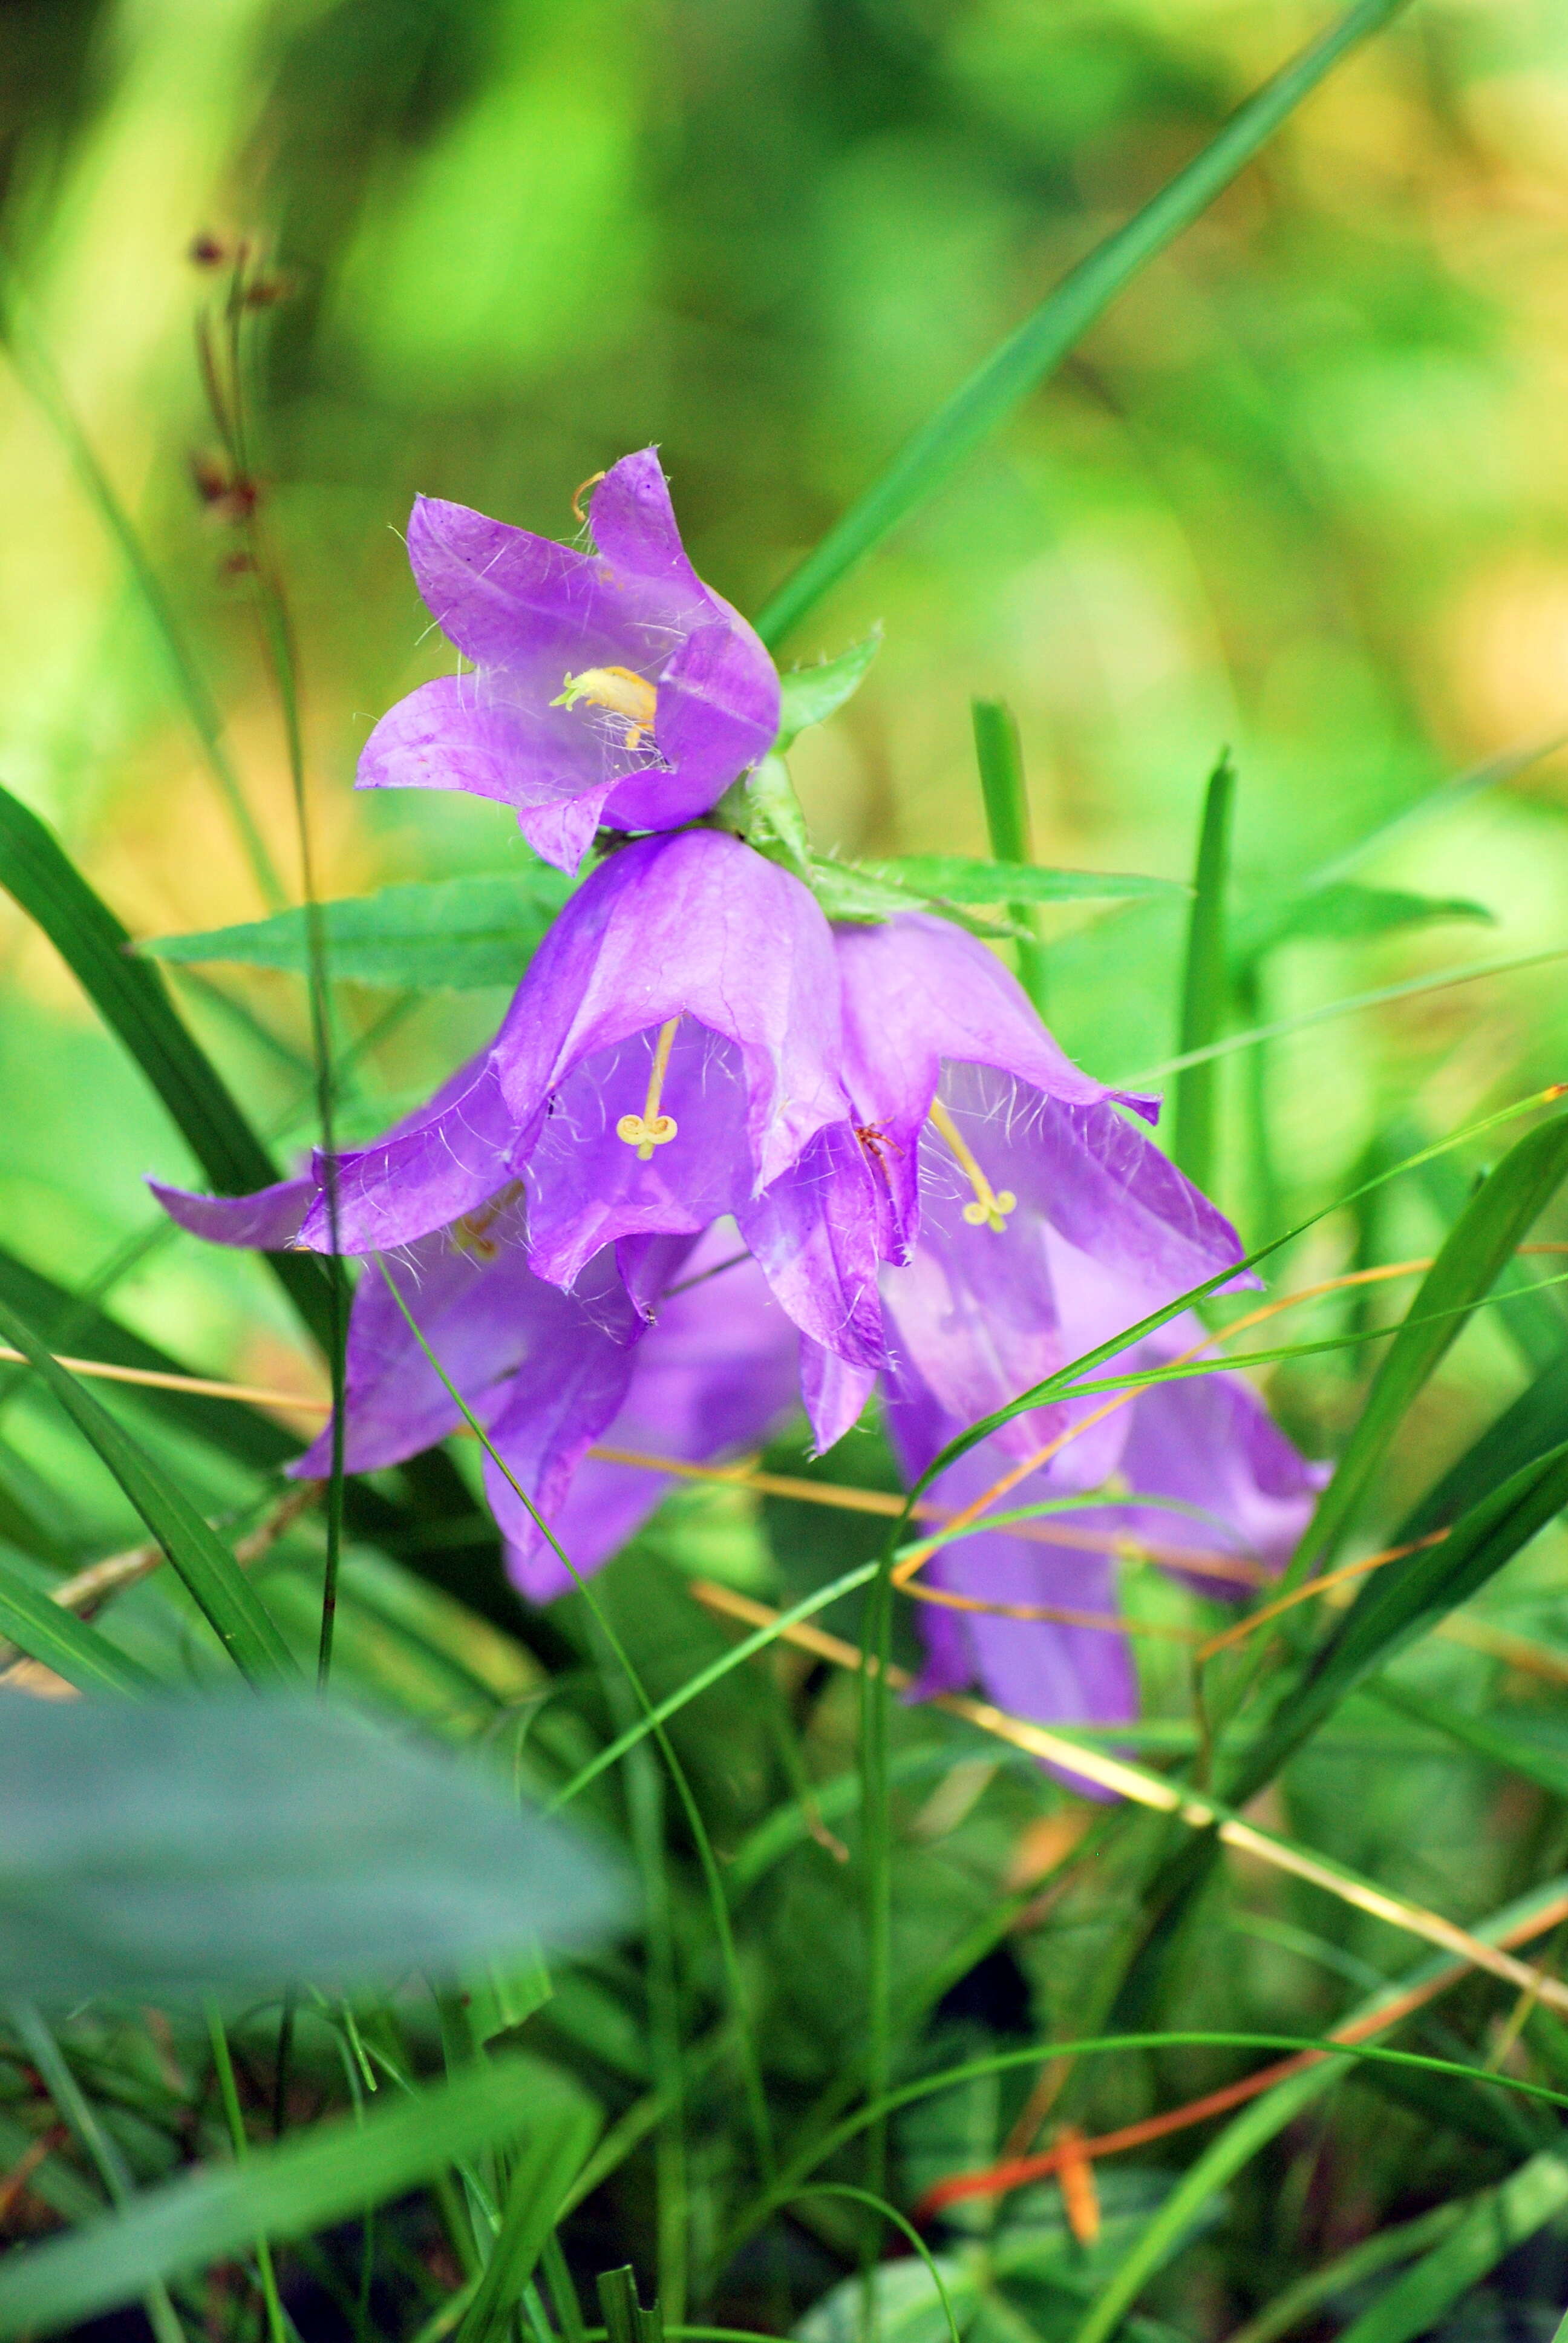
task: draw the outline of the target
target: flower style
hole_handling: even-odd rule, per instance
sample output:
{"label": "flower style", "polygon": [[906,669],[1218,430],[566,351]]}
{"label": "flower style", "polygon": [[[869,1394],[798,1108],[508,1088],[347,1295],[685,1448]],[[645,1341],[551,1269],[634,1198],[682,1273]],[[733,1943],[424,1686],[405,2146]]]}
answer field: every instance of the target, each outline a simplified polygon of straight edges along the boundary
{"label": "flower style", "polygon": [[439,499],[417,500],[407,538],[417,584],[434,618],[473,669],[419,687],[377,723],[360,759],[357,786],[456,789],[509,803],[534,850],[564,870],[575,869],[600,820],[623,830],[665,830],[703,813],[773,745],[780,718],[779,677],[762,643],[740,615],[697,577],[684,551],[658,455],[652,447],[625,457],[598,481],[589,508],[597,553],[588,554]]}

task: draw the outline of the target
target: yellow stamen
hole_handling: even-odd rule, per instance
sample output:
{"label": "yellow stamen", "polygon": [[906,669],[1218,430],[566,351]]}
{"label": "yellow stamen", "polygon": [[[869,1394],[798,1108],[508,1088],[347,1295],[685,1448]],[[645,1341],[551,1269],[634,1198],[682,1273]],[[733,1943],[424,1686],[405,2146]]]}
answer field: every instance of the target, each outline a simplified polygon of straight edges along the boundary
{"label": "yellow stamen", "polygon": [[678,1014],[663,1024],[658,1036],[642,1112],[623,1114],[616,1125],[618,1138],[636,1148],[639,1161],[649,1161],[655,1148],[675,1139],[678,1128],[674,1117],[659,1111],[661,1095],[679,1018]]}
{"label": "yellow stamen", "polygon": [[997,1233],[1005,1232],[1005,1217],[1016,1209],[1017,1196],[1010,1191],[994,1191],[942,1101],[934,1099],[930,1109],[930,1119],[952,1152],[974,1190],[974,1201],[963,1206],[963,1219],[972,1226],[987,1225]]}
{"label": "yellow stamen", "polygon": [[571,709],[580,699],[592,706],[604,708],[628,719],[623,743],[628,749],[636,749],[645,739],[651,738],[657,709],[657,688],[644,677],[622,666],[592,669],[565,677],[563,692],[548,704]]}

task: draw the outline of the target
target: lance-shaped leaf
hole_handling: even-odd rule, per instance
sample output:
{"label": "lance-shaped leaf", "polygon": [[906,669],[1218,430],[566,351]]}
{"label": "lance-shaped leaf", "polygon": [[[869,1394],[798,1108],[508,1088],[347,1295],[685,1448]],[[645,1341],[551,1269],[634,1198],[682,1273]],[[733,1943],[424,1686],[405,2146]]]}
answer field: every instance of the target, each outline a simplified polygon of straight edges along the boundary
{"label": "lance-shaped leaf", "polygon": [[257,2239],[307,2235],[393,2198],[491,2146],[517,2137],[548,2137],[548,2188],[564,2192],[575,2172],[570,2161],[593,2118],[591,2104],[564,2075],[536,2061],[510,2057],[460,2073],[449,2082],[391,2102],[384,2096],[358,2121],[339,2118],[227,2167],[206,2167],[138,2195],[123,2209],[9,2258],[0,2273],[0,2338],[52,2332],[134,2298],[157,2278],[246,2253]]}
{"label": "lance-shaped leaf", "polygon": [[258,1595],[222,1541],[163,1469],[97,1402],[78,1379],[57,1363],[25,1321],[0,1301],[0,1338],[24,1355],[110,1471],[186,1584],[236,1665],[253,1681],[293,1677],[297,1673],[292,1656]]}
{"label": "lance-shaped leaf", "polygon": [[[278,1171],[223,1081],[178,1018],[157,971],[133,957],[127,931],[75,869],[49,829],[15,797],[0,787],[0,883],[45,932],[157,1095],[217,1193],[242,1194],[276,1182]],[[330,1340],[330,1298],[319,1264],[301,1255],[268,1255],[275,1272],[309,1329],[324,1345]]]}
{"label": "lance-shaped leaf", "polygon": [[1412,2338],[1431,2333],[1451,2306],[1493,2270],[1504,2256],[1533,2236],[1568,2205],[1568,2158],[1549,2149],[1531,2157],[1497,2187],[1482,2192],[1472,2203],[1457,2228],[1407,2270],[1341,2334],[1340,2343],[1412,2343]]}
{"label": "lance-shaped leaf", "polygon": [[0,1996],[54,2002],[103,1995],[138,2000],[271,1987],[304,1976],[323,1986],[397,1979],[417,1966],[455,1976],[469,1963],[596,1938],[616,1924],[625,1906],[612,1865],[562,1827],[517,1805],[499,1781],[409,1735],[307,1696],[248,1695],[154,1693],[138,1701],[0,1702]]}
{"label": "lance-shaped leaf", "polygon": [[[319,908],[323,939],[333,977],[408,990],[464,989],[517,985],[553,916],[570,893],[571,881],[540,862],[528,865],[515,876],[480,876],[388,887],[367,896],[324,902]],[[265,920],[217,930],[148,940],[136,947],[141,955],[181,964],[226,962],[309,974],[309,942],[304,909],[290,909]]]}
{"label": "lance-shaped leaf", "polygon": [[855,867],[915,893],[957,904],[1056,903],[1186,896],[1190,891],[1185,883],[1151,876],[1048,868],[1012,861],[931,854],[871,860]]}
{"label": "lance-shaped leaf", "polygon": [[1430,897],[1408,891],[1368,887],[1342,880],[1258,905],[1233,923],[1231,954],[1238,966],[1248,966],[1283,944],[1300,941],[1352,941],[1374,939],[1399,930],[1452,920],[1495,924],[1495,915],[1483,905],[1468,899]]}

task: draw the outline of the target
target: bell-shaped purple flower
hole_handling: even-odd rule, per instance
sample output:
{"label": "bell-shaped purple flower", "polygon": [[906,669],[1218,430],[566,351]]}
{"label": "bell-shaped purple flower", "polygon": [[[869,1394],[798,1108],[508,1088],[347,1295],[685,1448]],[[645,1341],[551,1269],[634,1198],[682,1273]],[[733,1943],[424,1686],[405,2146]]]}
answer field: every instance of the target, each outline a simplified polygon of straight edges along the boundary
{"label": "bell-shaped purple flower", "polygon": [[[938,1477],[930,1497],[958,1511],[978,1501],[1028,1455],[1053,1444],[1055,1453],[1006,1493],[998,1511],[1086,1497],[1042,1518],[1048,1540],[1019,1527],[961,1536],[936,1549],[919,1575],[928,1588],[988,1604],[1060,1608],[1116,1616],[1115,1545],[1123,1540],[1158,1548],[1161,1564],[1216,1599],[1237,1600],[1248,1579],[1227,1563],[1271,1574],[1282,1567],[1305,1524],[1327,1470],[1304,1460],[1240,1373],[1210,1372],[1022,1416],[1022,1443],[992,1434]],[[919,1616],[929,1658],[916,1696],[980,1684],[996,1704],[1041,1722],[1120,1724],[1137,1715],[1137,1683],[1126,1638],[1114,1629],[1016,1617],[922,1602]],[[1045,1240],[1059,1323],[1075,1352],[1095,1347],[1129,1322],[1124,1286],[1060,1238]],[[907,1357],[889,1377],[889,1431],[904,1469],[913,1480],[972,1419],[950,1413]],[[1204,1328],[1185,1312],[1114,1360],[1103,1373],[1135,1373],[1171,1363],[1204,1344]]]}
{"label": "bell-shaped purple flower", "polygon": [[[363,1277],[353,1302],[346,1363],[345,1469],[363,1473],[398,1463],[457,1430],[464,1416],[410,1324],[410,1316],[496,1451],[484,1461],[486,1496],[505,1540],[508,1571],[519,1590],[538,1603],[568,1591],[574,1582],[535,1517],[542,1513],[578,1575],[593,1573],[628,1542],[671,1484],[668,1473],[589,1456],[589,1444],[699,1463],[764,1441],[790,1413],[798,1389],[799,1336],[725,1222],[666,1257],[670,1289],[659,1298],[656,1322],[634,1310],[608,1252],[595,1256],[571,1294],[534,1276],[527,1265],[526,1207],[517,1199],[421,1241],[387,1263],[407,1314],[376,1268]],[[292,1469],[298,1477],[324,1477],[330,1468],[331,1433],[327,1430]]]}
{"label": "bell-shaped purple flower", "polygon": [[[910,914],[883,925],[837,930],[845,1023],[844,1074],[860,1140],[876,1181],[883,1255],[903,1265],[881,1281],[889,1348],[918,1375],[954,1426],[968,1425],[1007,1403],[1085,1352],[1240,1261],[1242,1249],[1231,1225],[1120,1110],[1125,1106],[1151,1120],[1155,1101],[1111,1091],[1074,1067],[1048,1033],[1016,981],[983,945],[940,920]],[[1010,1424],[996,1438],[1020,1457],[1040,1443],[1037,1419]],[[1087,1333],[1078,1296],[1092,1289],[1098,1332]],[[1060,1264],[1075,1259],[1089,1280],[1062,1280]],[[1055,1409],[1051,1423],[1064,1426],[1073,1411]]]}
{"label": "bell-shaped purple flower", "polygon": [[471,671],[424,684],[376,726],[359,761],[358,786],[457,789],[513,805],[525,835],[542,858],[573,870],[600,822],[626,830],[667,830],[703,813],[771,747],[779,725],[779,683],[771,659],[748,622],[698,577],[686,556],[656,450],[626,456],[599,480],[590,502],[594,555],[540,538],[452,503],[422,498],[415,506],[407,539],[417,584],[436,622],[471,664]]}
{"label": "bell-shaped purple flower", "polygon": [[159,1196],[181,1224],[216,1241],[364,1253],[412,1246],[515,1192],[527,1199],[528,1263],[538,1278],[574,1290],[592,1258],[612,1245],[629,1293],[657,1291],[665,1248],[731,1214],[785,1309],[812,1342],[858,1370],[882,1361],[873,1181],[842,1087],[839,975],[830,929],[806,887],[730,834],[708,828],[638,840],[608,856],[555,920],[491,1047],[452,1078],[425,1109],[371,1146],[338,1156],[329,1197],[324,1167],[247,1199],[193,1198],[160,1187]]}

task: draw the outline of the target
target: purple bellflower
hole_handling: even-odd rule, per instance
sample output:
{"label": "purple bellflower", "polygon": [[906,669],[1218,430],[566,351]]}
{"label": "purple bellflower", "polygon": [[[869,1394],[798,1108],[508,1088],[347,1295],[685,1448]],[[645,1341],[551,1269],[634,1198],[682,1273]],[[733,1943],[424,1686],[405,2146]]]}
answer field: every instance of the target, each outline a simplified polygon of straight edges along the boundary
{"label": "purple bellflower", "polygon": [[600,822],[623,830],[665,830],[704,813],[770,749],[779,726],[779,684],[771,659],[747,621],[697,576],[684,551],[657,451],[649,447],[624,458],[598,480],[590,505],[594,555],[561,545],[447,501],[418,499],[407,538],[415,578],[435,621],[473,667],[419,687],[377,723],[359,760],[358,786],[458,789],[512,805],[525,836],[546,860],[573,870]]}
{"label": "purple bellflower", "polygon": [[[1211,1371],[1020,1418],[1032,1455],[1068,1434],[1050,1458],[996,1501],[999,1513],[1054,1502],[1062,1509],[1040,1517],[1050,1543],[1030,1535],[1029,1525],[962,1536],[937,1548],[919,1574],[926,1587],[972,1600],[1114,1615],[1117,1606],[1114,1549],[1122,1540],[1158,1548],[1160,1564],[1212,1599],[1237,1600],[1248,1582],[1226,1562],[1272,1574],[1281,1569],[1305,1525],[1328,1469],[1304,1460],[1241,1374]],[[928,1656],[915,1698],[979,1684],[1000,1707],[1042,1723],[1124,1724],[1137,1715],[1137,1682],[1126,1637],[1113,1629],[925,1604],[919,1614]],[[888,1383],[888,1430],[903,1471],[913,1481],[963,1428],[912,1366],[902,1361]],[[1059,1300],[1076,1350],[1111,1337],[1128,1319],[1117,1285],[1074,1250],[1048,1239]],[[977,1501],[1026,1459],[1003,1434],[991,1434],[939,1476],[929,1493],[933,1503],[959,1510]],[[1204,1342],[1204,1328],[1186,1312],[1115,1359],[1101,1373],[1130,1373],[1168,1363]]]}
{"label": "purple bellflower", "polygon": [[338,1156],[329,1199],[325,1165],[246,1199],[198,1198],[160,1187],[158,1196],[182,1225],[221,1242],[360,1253],[397,1251],[518,1197],[526,1201],[528,1264],[538,1278],[571,1291],[608,1246],[628,1294],[646,1312],[672,1278],[686,1250],[715,1220],[732,1214],[774,1293],[809,1341],[808,1400],[823,1445],[843,1430],[834,1367],[867,1374],[882,1363],[874,1188],[840,1076],[839,984],[830,928],[806,887],[729,833],[706,828],[639,840],[608,856],[556,919],[490,1048],[454,1076],[424,1109],[370,1146]]}

